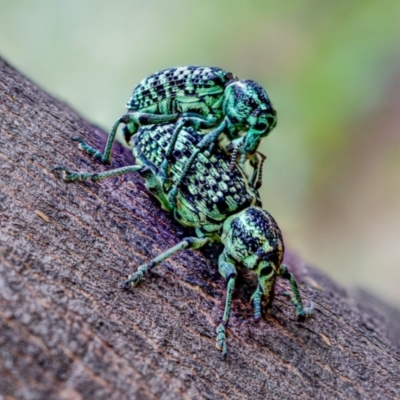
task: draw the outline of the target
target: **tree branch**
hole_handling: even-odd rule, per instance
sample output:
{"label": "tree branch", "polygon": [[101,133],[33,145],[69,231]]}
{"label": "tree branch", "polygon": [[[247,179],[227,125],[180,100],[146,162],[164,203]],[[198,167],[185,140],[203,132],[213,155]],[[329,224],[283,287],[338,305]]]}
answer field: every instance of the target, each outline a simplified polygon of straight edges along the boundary
{"label": "tree branch", "polygon": [[[289,259],[293,271],[306,282],[300,288],[304,300],[315,302],[314,316],[303,323],[296,322],[294,309],[281,293],[287,288],[284,283],[277,284],[277,294],[270,313],[257,324],[253,321],[250,300],[254,282],[248,274],[242,277],[234,304],[228,335],[229,355],[224,361],[215,348],[215,329],[222,315],[225,283],[219,275],[214,260],[217,252],[211,248],[204,252],[185,251],[162,263],[137,289],[126,291],[120,289],[124,279],[140,265],[178,242],[185,233],[145,190],[142,179],[134,174],[100,182],[66,183],[53,174],[52,169],[58,164],[76,170],[102,171],[108,169],[81,152],[70,138],[79,136],[97,148],[103,148],[106,136],[63,103],[51,97],[0,59],[0,394],[11,398],[42,399],[133,399],[279,399],[347,399],[352,398],[391,399],[400,397],[400,317],[399,313],[365,293],[350,294],[321,274]],[[123,166],[133,162],[130,152],[116,144],[113,154],[113,167]]]}

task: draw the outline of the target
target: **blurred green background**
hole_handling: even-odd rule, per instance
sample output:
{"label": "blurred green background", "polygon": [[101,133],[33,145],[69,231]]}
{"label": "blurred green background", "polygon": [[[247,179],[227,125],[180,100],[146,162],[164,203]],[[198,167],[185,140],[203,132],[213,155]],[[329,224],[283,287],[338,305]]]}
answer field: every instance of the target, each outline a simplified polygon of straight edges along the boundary
{"label": "blurred green background", "polygon": [[264,86],[278,111],[278,126],[262,145],[262,150],[269,156],[264,168],[264,184],[262,191],[264,206],[275,216],[284,232],[286,244],[297,252],[309,263],[314,264],[345,285],[362,286],[395,304],[400,303],[400,2],[391,0],[335,1],[311,0],[293,1],[175,0],[0,0],[0,54],[50,93],[68,102],[90,120],[107,130],[121,114],[134,86],[147,75],[170,66],[197,65],[216,65],[231,71],[243,78],[254,79]]}

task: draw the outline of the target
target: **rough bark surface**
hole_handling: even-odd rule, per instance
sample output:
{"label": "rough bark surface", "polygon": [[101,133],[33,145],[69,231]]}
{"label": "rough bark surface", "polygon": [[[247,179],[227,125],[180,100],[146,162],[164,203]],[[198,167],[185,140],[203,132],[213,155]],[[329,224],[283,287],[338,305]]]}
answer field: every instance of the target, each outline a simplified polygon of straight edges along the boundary
{"label": "rough bark surface", "polygon": [[[314,316],[302,324],[296,321],[293,308],[281,292],[287,288],[282,283],[278,285],[276,299],[266,319],[256,324],[252,319],[252,309],[249,301],[253,282],[247,275],[242,278],[235,298],[228,336],[229,355],[225,361],[215,348],[215,328],[222,314],[225,283],[218,273],[215,262],[203,252],[186,251],[164,262],[135,290],[123,291],[120,284],[136,267],[178,242],[185,233],[145,190],[141,178],[133,174],[96,183],[66,183],[53,174],[52,167],[60,165],[76,170],[107,170],[103,166],[78,150],[71,138],[79,135],[97,148],[103,148],[105,133],[87,122],[65,104],[51,97],[0,59],[0,399],[282,399],[400,399],[400,313],[365,293],[346,291],[321,274],[292,258],[291,267],[304,282],[300,289],[305,302],[315,302]],[[113,167],[133,163],[129,152],[116,144],[113,155]],[[210,248],[207,255],[216,255]]]}

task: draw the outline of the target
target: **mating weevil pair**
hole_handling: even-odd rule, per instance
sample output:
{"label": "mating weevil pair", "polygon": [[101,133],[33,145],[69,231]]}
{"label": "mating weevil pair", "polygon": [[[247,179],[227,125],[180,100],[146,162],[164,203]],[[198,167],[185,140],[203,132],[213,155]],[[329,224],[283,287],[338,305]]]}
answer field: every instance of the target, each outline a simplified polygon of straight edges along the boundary
{"label": "mating weevil pair", "polygon": [[[197,130],[201,128],[212,128],[199,142],[181,175],[183,180],[198,154],[204,149],[214,145],[223,131],[230,140],[234,139],[236,150],[233,154],[241,153],[241,166],[248,157],[253,157],[253,164],[257,163],[254,159],[254,155],[262,138],[268,135],[271,130],[276,126],[276,113],[265,90],[258,84],[251,80],[240,80],[233,74],[216,67],[187,66],[167,69],[153,74],[143,80],[134,88],[133,93],[127,104],[128,112],[116,121],[110,132],[103,154],[82,141],[80,147],[97,158],[101,159],[103,163],[109,163],[113,144],[119,124],[124,123],[123,133],[127,143],[136,132],[139,126],[167,122],[177,122],[162,165],[162,176],[166,179],[173,150],[180,132],[185,125],[189,124]],[[248,131],[245,135],[239,138],[239,132]]]}
{"label": "mating weevil pair", "polygon": [[[134,132],[130,121],[127,126],[129,134],[124,130],[138,164],[100,173],[74,172],[58,166],[66,181],[88,180],[98,181],[105,178],[118,176],[130,172],[138,172],[144,177],[148,190],[157,198],[164,209],[173,213],[175,219],[184,226],[195,228],[196,236],[186,238],[148,263],[140,266],[136,272],[129,276],[125,286],[136,286],[147,272],[173,254],[186,248],[199,249],[207,243],[220,242],[225,246],[218,260],[219,273],[227,280],[227,290],[224,314],[221,322],[217,328],[217,348],[221,350],[223,355],[227,355],[226,329],[229,319],[234,288],[237,276],[237,268],[243,267],[253,271],[258,276],[258,285],[252,297],[255,320],[262,316],[262,300],[265,299],[265,308],[271,303],[276,278],[280,276],[290,281],[292,293],[291,299],[296,308],[298,317],[303,318],[311,313],[311,308],[304,308],[294,276],[287,269],[282,263],[284,248],[281,232],[273,217],[266,211],[262,209],[257,189],[259,185],[254,177],[249,181],[240,164],[232,170],[230,156],[218,145],[212,153],[208,150],[198,151],[204,135],[198,132],[198,127],[183,127],[176,133],[177,123],[160,123],[136,127]],[[89,153],[98,157],[101,153],[81,142],[81,147]],[[164,171],[167,158],[170,163],[167,176]],[[226,125],[221,131],[229,136],[229,129]],[[102,161],[111,161],[109,157]],[[190,160],[192,165],[186,168]]]}

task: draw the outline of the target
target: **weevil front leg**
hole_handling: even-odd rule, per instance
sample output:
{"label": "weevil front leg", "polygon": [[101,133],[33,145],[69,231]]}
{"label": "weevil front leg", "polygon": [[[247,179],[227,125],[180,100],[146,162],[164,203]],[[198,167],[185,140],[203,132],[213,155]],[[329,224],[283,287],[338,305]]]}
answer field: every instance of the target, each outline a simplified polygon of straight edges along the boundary
{"label": "weevil front leg", "polygon": [[200,152],[204,149],[208,148],[212,144],[216,142],[216,141],[227,125],[226,121],[223,121],[217,128],[209,133],[197,144],[196,148],[187,162],[184,169],[181,174],[178,181],[171,189],[169,193],[169,200],[174,207],[176,207],[176,198],[178,189],[187,175],[195,160]]}
{"label": "weevil front leg", "polygon": [[237,272],[233,264],[229,260],[225,258],[224,254],[221,254],[218,261],[219,269],[220,274],[224,277],[227,282],[227,288],[225,304],[224,314],[221,322],[216,329],[217,336],[216,341],[216,345],[217,349],[221,351],[224,358],[227,355],[226,328],[228,324],[231,311],[231,307],[233,294],[236,280],[237,276]]}
{"label": "weevil front leg", "polygon": [[125,287],[127,290],[130,286],[134,287],[137,286],[147,272],[154,267],[172,255],[176,253],[185,249],[198,249],[202,247],[211,240],[207,237],[203,238],[192,237],[188,237],[183,240],[179,243],[158,256],[148,263],[140,266],[136,272],[130,275],[125,283]]}
{"label": "weevil front leg", "polygon": [[174,128],[170,142],[166,152],[164,161],[163,161],[160,169],[161,171],[162,180],[166,180],[168,176],[168,169],[170,162],[177,140],[182,129],[186,126],[190,126],[197,131],[201,128],[205,128],[213,126],[216,122],[217,118],[210,115],[206,117],[199,114],[187,112],[181,115],[181,117],[176,124]]}
{"label": "weevil front leg", "polygon": [[313,304],[311,303],[310,307],[303,308],[302,300],[299,292],[297,283],[293,274],[289,272],[286,265],[282,264],[278,273],[282,278],[286,279],[290,282],[292,294],[291,299],[292,303],[296,308],[298,318],[301,320],[311,315],[313,308]]}
{"label": "weevil front leg", "polygon": [[267,157],[263,154],[262,153],[257,151],[250,159],[250,163],[253,168],[253,174],[251,178],[250,183],[253,188],[257,190],[262,186],[262,173],[264,163]]}
{"label": "weevil front leg", "polygon": [[103,153],[90,146],[81,138],[72,138],[79,143],[79,148],[97,159],[100,159],[103,164],[111,164],[111,154],[113,145],[115,141],[117,131],[120,124],[123,123],[129,126],[129,132],[131,136],[137,131],[138,126],[142,125],[155,124],[174,121],[178,118],[179,114],[162,115],[139,112],[132,112],[125,114],[115,122],[109,134],[107,142]]}

